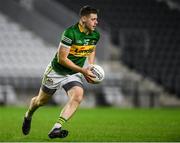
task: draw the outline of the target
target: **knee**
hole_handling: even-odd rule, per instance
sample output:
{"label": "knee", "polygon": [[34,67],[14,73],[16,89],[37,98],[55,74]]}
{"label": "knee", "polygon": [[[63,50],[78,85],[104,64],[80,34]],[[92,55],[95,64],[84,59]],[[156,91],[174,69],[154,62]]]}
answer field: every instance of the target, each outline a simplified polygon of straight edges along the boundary
{"label": "knee", "polygon": [[78,88],[72,91],[74,92],[71,94],[71,100],[72,100],[76,102],[81,103],[82,99],[83,101],[83,96],[84,92],[82,88]]}
{"label": "knee", "polygon": [[38,100],[37,103],[38,106],[42,106],[46,103],[40,100]]}
{"label": "knee", "polygon": [[31,99],[31,103],[36,104],[36,98],[38,97],[34,97]]}
{"label": "knee", "polygon": [[46,100],[40,99],[37,101],[37,105],[40,106],[42,106],[46,104],[48,102]]}
{"label": "knee", "polygon": [[44,100],[37,98],[39,97],[34,97],[33,99],[32,97],[32,102],[38,106],[43,106],[46,102]]}
{"label": "knee", "polygon": [[76,94],[78,95],[74,95],[73,100],[79,103],[80,104],[83,99],[83,94],[79,95],[81,94]]}

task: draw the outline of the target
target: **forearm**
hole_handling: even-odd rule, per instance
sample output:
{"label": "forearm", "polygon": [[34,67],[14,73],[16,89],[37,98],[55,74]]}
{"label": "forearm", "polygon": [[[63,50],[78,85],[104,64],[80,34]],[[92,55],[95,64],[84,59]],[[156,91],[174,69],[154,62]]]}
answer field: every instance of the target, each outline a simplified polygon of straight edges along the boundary
{"label": "forearm", "polygon": [[93,51],[88,57],[88,64],[94,64],[95,60],[95,51]]}
{"label": "forearm", "polygon": [[76,72],[84,73],[83,72],[83,68],[82,68],[79,66],[75,64],[70,60],[67,58],[63,59],[60,59],[59,62],[60,64]]}

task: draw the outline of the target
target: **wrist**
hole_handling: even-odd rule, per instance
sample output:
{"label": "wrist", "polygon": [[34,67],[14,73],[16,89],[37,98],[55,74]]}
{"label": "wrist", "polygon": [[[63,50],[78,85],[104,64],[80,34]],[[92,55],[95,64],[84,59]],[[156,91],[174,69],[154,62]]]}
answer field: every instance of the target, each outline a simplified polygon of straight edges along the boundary
{"label": "wrist", "polygon": [[83,74],[84,76],[85,72],[85,68],[81,68],[79,72]]}

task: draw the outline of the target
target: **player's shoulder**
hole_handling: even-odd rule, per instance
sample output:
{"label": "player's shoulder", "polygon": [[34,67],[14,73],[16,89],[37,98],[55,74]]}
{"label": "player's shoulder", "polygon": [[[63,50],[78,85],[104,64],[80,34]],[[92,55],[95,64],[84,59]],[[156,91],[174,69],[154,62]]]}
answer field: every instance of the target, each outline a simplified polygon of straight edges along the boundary
{"label": "player's shoulder", "polygon": [[72,25],[66,28],[65,31],[71,32],[77,29],[76,23],[75,25]]}
{"label": "player's shoulder", "polygon": [[63,35],[67,37],[72,38],[74,37],[75,29],[76,28],[75,25],[72,25],[70,26],[64,30]]}

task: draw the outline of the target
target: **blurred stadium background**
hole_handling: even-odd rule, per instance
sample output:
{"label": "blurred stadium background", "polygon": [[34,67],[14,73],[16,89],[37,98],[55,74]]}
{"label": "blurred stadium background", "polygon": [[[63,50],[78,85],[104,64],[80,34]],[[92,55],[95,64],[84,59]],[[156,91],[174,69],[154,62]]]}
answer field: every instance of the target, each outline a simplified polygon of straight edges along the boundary
{"label": "blurred stadium background", "polygon": [[[86,84],[86,96],[81,106],[89,107],[104,106],[133,107],[169,107],[180,106],[180,27],[180,2],[177,0],[113,0],[58,0],[0,0],[0,105],[27,105],[31,97],[37,94],[40,86],[42,75],[47,65],[53,57],[57,49],[61,35],[64,29],[77,22],[79,9],[84,5],[90,5],[94,6],[100,10],[99,21],[99,30],[101,34],[101,39],[97,49],[97,63],[101,65],[105,69],[106,77],[105,81],[98,85],[94,85]],[[64,104],[67,99],[64,92],[57,92],[49,103],[55,105]]]}

